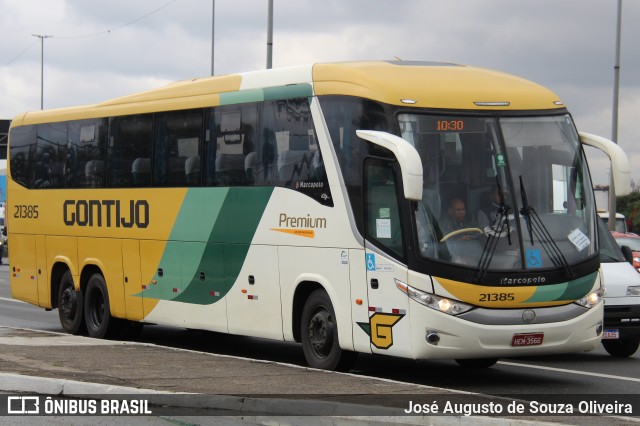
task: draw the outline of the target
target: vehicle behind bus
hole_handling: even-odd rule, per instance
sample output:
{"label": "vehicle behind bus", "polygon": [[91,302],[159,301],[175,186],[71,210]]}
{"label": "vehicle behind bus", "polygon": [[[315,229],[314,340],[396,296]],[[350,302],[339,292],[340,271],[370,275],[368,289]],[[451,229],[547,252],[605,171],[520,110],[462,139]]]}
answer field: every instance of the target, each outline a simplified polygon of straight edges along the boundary
{"label": "vehicle behind bus", "polygon": [[[615,213],[615,232],[627,233],[628,231],[626,217],[620,213]],[[609,212],[598,211],[599,216],[604,222],[608,224],[609,216]]]}
{"label": "vehicle behind bus", "polygon": [[640,275],[632,265],[633,261],[631,249],[623,245],[621,249],[612,236],[603,221],[599,224],[600,250],[600,256],[605,288],[604,327],[602,344],[607,352],[613,356],[620,357],[632,356],[637,350],[640,345],[640,317]]}

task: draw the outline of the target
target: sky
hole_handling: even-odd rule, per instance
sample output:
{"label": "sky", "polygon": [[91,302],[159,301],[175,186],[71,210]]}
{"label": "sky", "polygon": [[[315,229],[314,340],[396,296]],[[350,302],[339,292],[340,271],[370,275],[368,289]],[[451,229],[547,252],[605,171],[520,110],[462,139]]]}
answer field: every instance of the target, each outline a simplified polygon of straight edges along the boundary
{"label": "sky", "polygon": [[[617,0],[278,0],[274,0],[273,67],[351,60],[389,59],[443,61],[495,69],[520,76],[550,88],[566,103],[579,130],[612,138]],[[44,66],[43,107],[53,108],[93,103],[165,85],[170,82],[211,75],[212,0],[0,0],[0,119],[10,119],[21,112],[40,109],[40,70]],[[267,0],[215,0],[214,74],[218,75],[265,69],[267,58]],[[633,181],[640,183],[640,129],[640,72],[640,0],[622,0],[622,11],[618,143],[629,155]],[[594,184],[608,184],[609,162],[604,156],[587,150]],[[54,36],[44,39],[44,59],[41,63],[41,40],[32,34]]]}

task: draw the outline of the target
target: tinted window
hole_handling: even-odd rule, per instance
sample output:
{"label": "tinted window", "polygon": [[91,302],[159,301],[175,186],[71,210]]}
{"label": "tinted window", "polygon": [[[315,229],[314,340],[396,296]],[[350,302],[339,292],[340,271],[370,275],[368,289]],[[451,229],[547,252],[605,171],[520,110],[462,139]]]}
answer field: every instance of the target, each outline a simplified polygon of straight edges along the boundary
{"label": "tinted window", "polygon": [[34,167],[36,148],[36,130],[35,126],[28,125],[19,127],[12,128],[10,134],[10,172],[13,179],[20,184],[28,187],[33,183],[35,171]]}
{"label": "tinted window", "polygon": [[41,124],[37,126],[37,146],[35,180],[32,187],[37,188],[65,188],[65,170],[67,142],[67,122],[57,123]]}
{"label": "tinted window", "polygon": [[362,231],[363,218],[362,201],[362,174],[364,159],[370,154],[388,157],[389,153],[378,147],[359,138],[356,133],[357,130],[378,130],[393,133],[389,119],[392,115],[388,106],[364,99],[341,96],[329,96],[319,98],[337,158],[347,189],[358,228]]}
{"label": "tinted window", "polygon": [[153,122],[153,118],[151,114],[111,118],[108,153],[109,163],[109,187],[151,186],[151,153]]}
{"label": "tinted window", "polygon": [[14,178],[25,185],[37,183],[39,188],[162,187],[197,186],[231,186],[262,185],[286,187],[303,193],[328,206],[333,206],[322,156],[318,144],[307,98],[292,99],[224,106],[213,108],[73,121],[65,123],[42,125],[36,151],[36,133],[30,125],[12,130],[12,150],[11,165]]}
{"label": "tinted window", "polygon": [[245,164],[250,153],[255,152],[255,145],[257,122],[257,104],[246,104],[242,105],[227,106],[216,108],[213,112],[211,126],[211,140],[207,147],[205,173],[207,185],[246,185],[251,182],[247,174],[247,168]]}
{"label": "tinted window", "polygon": [[104,187],[106,179],[105,155],[106,141],[108,125],[107,119],[91,119],[87,120],[82,120],[72,121],[68,123],[68,131],[69,145],[67,153],[67,186],[73,188],[95,188]]}
{"label": "tinted window", "polygon": [[153,169],[154,173],[154,186],[164,186],[168,187],[183,186],[200,186],[201,181],[200,174],[200,157],[203,135],[203,110],[191,110],[157,114],[155,118],[155,144]]}
{"label": "tinted window", "polygon": [[256,183],[260,184],[265,177],[269,180],[273,180],[280,186],[296,190],[309,196],[326,205],[333,206],[325,171],[323,159],[319,148],[307,98],[272,101],[264,103],[262,137],[256,153]]}

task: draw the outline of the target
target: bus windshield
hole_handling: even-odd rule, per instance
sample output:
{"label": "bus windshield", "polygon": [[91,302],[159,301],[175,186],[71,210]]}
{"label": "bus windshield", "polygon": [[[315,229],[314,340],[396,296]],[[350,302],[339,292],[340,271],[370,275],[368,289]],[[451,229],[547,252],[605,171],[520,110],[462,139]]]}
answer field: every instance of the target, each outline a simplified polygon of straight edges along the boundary
{"label": "bus windshield", "polygon": [[572,266],[596,254],[594,233],[592,189],[586,164],[572,120],[568,115],[512,117],[434,115],[406,113],[398,115],[401,136],[414,145],[422,158],[424,183],[422,202],[418,204],[415,214],[421,256],[430,260],[476,267],[481,271],[496,271],[550,269],[564,269],[570,275]]}

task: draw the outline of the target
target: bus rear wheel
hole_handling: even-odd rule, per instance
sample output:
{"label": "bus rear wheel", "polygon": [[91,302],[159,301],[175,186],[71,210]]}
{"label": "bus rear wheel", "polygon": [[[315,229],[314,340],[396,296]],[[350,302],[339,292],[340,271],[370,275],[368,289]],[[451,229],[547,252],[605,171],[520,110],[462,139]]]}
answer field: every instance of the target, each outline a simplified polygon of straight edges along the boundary
{"label": "bus rear wheel", "polygon": [[75,335],[80,334],[84,327],[83,314],[83,295],[81,291],[76,291],[70,271],[66,271],[61,278],[58,289],[57,299],[57,303],[59,318],[62,327],[67,333]]}
{"label": "bus rear wheel", "polygon": [[608,353],[612,356],[617,357],[628,357],[633,355],[637,351],[640,344],[640,339],[633,339],[631,340],[623,340],[619,341],[609,340],[603,340],[602,342],[603,346]]}
{"label": "bus rear wheel", "polygon": [[109,298],[106,283],[102,275],[98,273],[94,273],[89,279],[86,289],[85,294],[84,313],[87,330],[90,337],[99,338],[110,338],[117,334],[117,329],[120,325],[117,319],[111,316]]}
{"label": "bus rear wheel", "polygon": [[312,292],[304,305],[301,318],[301,336],[304,355],[309,366],[320,369],[346,371],[355,363],[356,353],[342,350],[339,345],[336,316],[329,295],[323,290],[319,289]]}

